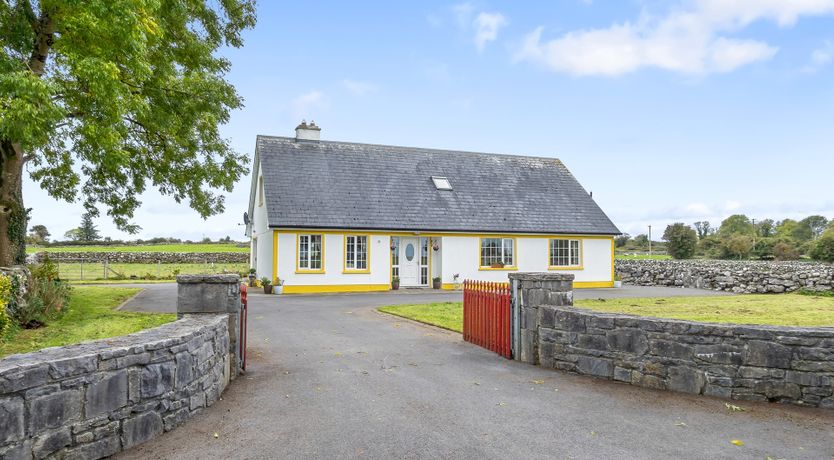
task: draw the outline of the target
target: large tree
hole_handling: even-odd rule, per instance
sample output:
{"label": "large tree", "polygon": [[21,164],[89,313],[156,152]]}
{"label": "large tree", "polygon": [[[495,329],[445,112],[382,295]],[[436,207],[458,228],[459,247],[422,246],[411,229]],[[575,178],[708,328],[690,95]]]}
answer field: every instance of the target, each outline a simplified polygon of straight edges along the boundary
{"label": "large tree", "polygon": [[719,229],[719,234],[725,237],[731,235],[754,235],[754,227],[751,221],[747,216],[740,214],[736,214],[729,217],[722,222]]}
{"label": "large tree", "polygon": [[241,47],[241,32],[255,24],[254,0],[6,0],[0,4],[0,233],[0,266],[24,262],[24,242],[28,212],[24,207],[21,188],[24,165],[41,187],[58,200],[81,201],[89,214],[97,217],[101,206],[121,230],[136,231],[131,218],[140,203],[137,197],[151,185],[178,202],[185,200],[203,217],[223,211],[223,191],[229,191],[247,168],[247,157],[233,151],[217,130],[243,102],[224,77],[231,64],[217,53],[222,46]]}
{"label": "large tree", "polygon": [[96,225],[93,220],[93,216],[89,213],[85,213],[82,217],[81,225],[78,227],[80,240],[87,242],[94,242],[100,239],[100,235]]}
{"label": "large tree", "polygon": [[698,238],[695,230],[688,226],[682,223],[677,223],[667,226],[663,235],[663,240],[667,241],[667,251],[674,259],[689,259],[694,255],[697,247]]}

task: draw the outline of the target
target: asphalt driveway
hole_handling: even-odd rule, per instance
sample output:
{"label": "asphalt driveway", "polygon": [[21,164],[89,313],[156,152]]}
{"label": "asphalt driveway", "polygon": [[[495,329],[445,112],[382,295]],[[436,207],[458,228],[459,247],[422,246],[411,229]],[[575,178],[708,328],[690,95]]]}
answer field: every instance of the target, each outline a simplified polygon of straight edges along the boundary
{"label": "asphalt driveway", "polygon": [[[460,299],[460,293],[427,294],[426,293],[308,296],[250,296],[249,370],[227,389],[222,399],[183,426],[120,456],[124,458],[630,458],[832,458],[834,454],[834,412],[771,404],[737,403],[745,412],[729,412],[721,399],[656,391],[549,370],[510,361],[462,341],[460,335],[376,312],[376,305]],[[735,439],[743,441],[743,447],[731,444]]]}

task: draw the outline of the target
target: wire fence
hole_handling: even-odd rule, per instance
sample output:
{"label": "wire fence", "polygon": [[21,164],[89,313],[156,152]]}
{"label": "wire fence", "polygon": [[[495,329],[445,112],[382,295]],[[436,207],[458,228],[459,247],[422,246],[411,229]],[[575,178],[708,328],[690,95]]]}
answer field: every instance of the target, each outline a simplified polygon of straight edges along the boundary
{"label": "wire fence", "polygon": [[217,263],[213,262],[195,263],[164,263],[160,261],[153,263],[112,263],[107,260],[71,257],[51,258],[51,260],[56,264],[60,278],[68,281],[89,280],[126,280],[130,279],[143,280],[174,280],[178,274],[205,274],[234,273],[244,275],[248,274],[248,263]]}

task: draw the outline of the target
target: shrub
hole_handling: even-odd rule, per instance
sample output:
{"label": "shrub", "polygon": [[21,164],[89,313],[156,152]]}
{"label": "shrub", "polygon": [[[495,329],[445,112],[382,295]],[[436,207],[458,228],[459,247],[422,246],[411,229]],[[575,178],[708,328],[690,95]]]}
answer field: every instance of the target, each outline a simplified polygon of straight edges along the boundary
{"label": "shrub", "polygon": [[12,320],[7,311],[7,306],[12,294],[12,283],[10,277],[4,275],[0,275],[0,341],[2,341],[11,327],[12,325]]}
{"label": "shrub", "polygon": [[769,238],[762,238],[757,241],[753,247],[752,251],[752,255],[756,258],[763,260],[771,260],[775,258],[774,250],[775,244],[773,240]]}
{"label": "shrub", "polygon": [[834,262],[834,231],[828,231],[819,238],[816,241],[810,251],[810,256],[816,260],[828,262]]}
{"label": "shrub", "polygon": [[692,257],[695,253],[697,245],[697,235],[694,229],[682,223],[675,223],[667,227],[663,235],[663,239],[668,242],[667,249],[667,253],[676,259],[687,259]]}
{"label": "shrub", "polygon": [[773,247],[773,255],[776,260],[784,261],[789,260],[796,260],[800,258],[800,253],[796,246],[787,241],[778,241]]}
{"label": "shrub", "polygon": [[55,317],[63,312],[68,301],[71,290],[70,286],[59,280],[57,266],[47,258],[41,264],[30,266],[30,270],[32,274],[32,280],[30,288],[25,296],[25,301],[15,307],[14,318],[19,325],[26,328],[40,327],[47,320]]}
{"label": "shrub", "polygon": [[751,237],[735,234],[726,238],[721,241],[721,259],[744,259],[748,258],[753,246],[753,240]]}

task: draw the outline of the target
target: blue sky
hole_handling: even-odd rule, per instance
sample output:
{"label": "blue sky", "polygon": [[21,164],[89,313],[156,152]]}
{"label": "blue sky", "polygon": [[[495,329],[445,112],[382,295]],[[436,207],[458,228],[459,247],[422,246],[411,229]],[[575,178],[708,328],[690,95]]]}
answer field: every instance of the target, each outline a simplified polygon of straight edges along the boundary
{"label": "blue sky", "polygon": [[[246,102],[222,130],[238,151],[252,155],[257,134],[290,135],[301,118],[314,119],[322,128],[322,139],[558,157],[567,165],[622,231],[637,235],[650,224],[660,233],[666,224],[706,219],[715,223],[738,211],[756,218],[802,217],[815,212],[834,218],[834,196],[831,177],[834,170],[834,0],[696,0],[675,2],[562,0],[543,2],[259,2],[257,28],[246,33],[243,49],[223,50],[234,65],[229,77]],[[231,236],[243,240],[240,216],[247,208],[249,180],[247,176],[227,198],[227,212],[204,221],[186,206],[149,192],[135,221],[144,228],[138,237],[169,235],[190,238]],[[32,224],[45,223],[56,237],[78,224],[82,206],[55,202],[30,181],[24,189],[26,205],[34,208]],[[104,216],[97,222],[105,235],[124,238]]]}

